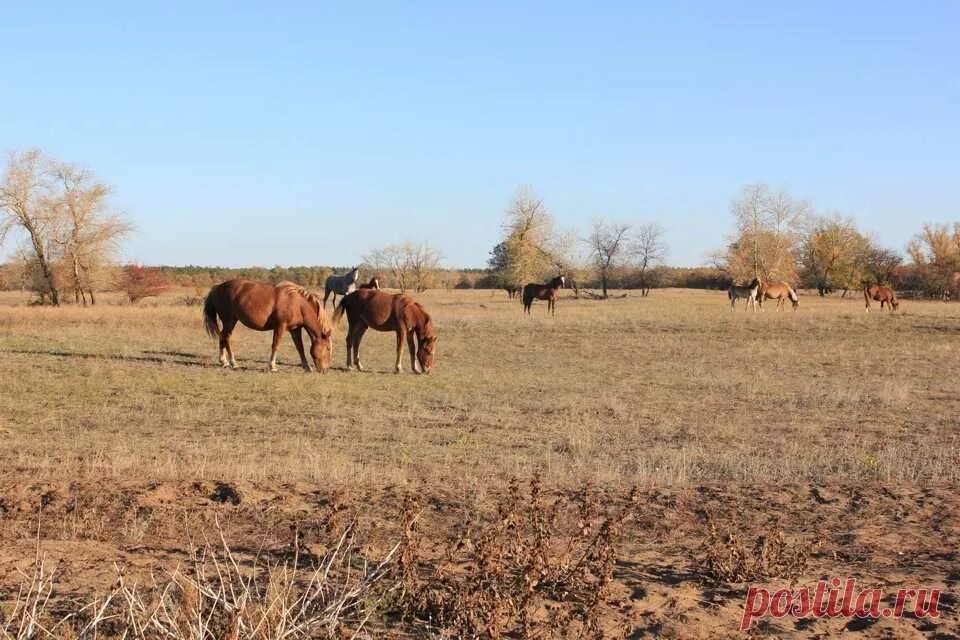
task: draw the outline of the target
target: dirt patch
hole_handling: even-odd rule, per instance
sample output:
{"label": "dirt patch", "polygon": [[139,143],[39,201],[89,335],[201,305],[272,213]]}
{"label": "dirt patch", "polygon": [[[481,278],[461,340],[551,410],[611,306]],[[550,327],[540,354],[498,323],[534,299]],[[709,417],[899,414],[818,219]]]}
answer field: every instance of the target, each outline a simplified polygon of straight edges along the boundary
{"label": "dirt patch", "polygon": [[[861,584],[891,592],[902,587],[943,587],[942,618],[864,621],[846,619],[762,620],[753,632],[784,637],[831,636],[842,632],[852,637],[920,637],[960,632],[953,598],[960,572],[955,550],[960,542],[960,497],[952,486],[892,487],[882,485],[704,486],[689,488],[651,488],[632,494],[594,489],[586,500],[582,489],[542,491],[542,514],[529,516],[524,525],[505,523],[501,505],[531,500],[525,489],[519,499],[508,490],[481,495],[416,487],[391,487],[363,492],[300,484],[251,483],[237,487],[214,484],[199,492],[194,483],[131,483],[85,482],[21,485],[8,475],[0,484],[0,503],[6,506],[0,522],[0,597],[10,600],[33,564],[37,547],[55,571],[53,600],[74,603],[110,589],[120,567],[126,579],[146,583],[190,563],[204,544],[222,537],[239,559],[261,558],[280,565],[295,557],[306,564],[328,552],[330,543],[347,524],[356,528],[356,549],[370,559],[384,555],[405,536],[404,499],[418,500],[419,577],[426,591],[447,589],[479,566],[480,554],[452,554],[464,540],[496,527],[503,534],[540,522],[553,542],[576,541],[576,506],[587,500],[598,503],[597,513],[626,514],[613,546],[608,584],[596,609],[596,633],[611,637],[736,637],[748,584],[710,572],[716,530],[734,531],[747,555],[756,540],[783,537],[792,545],[784,552],[790,566],[779,575],[775,561],[753,577],[772,589],[814,584],[822,577],[854,578]],[[371,622],[378,635],[404,637],[428,633],[426,621],[386,614]],[[562,571],[566,556],[553,554],[543,567],[544,574]],[[555,503],[565,505],[544,521]]]}

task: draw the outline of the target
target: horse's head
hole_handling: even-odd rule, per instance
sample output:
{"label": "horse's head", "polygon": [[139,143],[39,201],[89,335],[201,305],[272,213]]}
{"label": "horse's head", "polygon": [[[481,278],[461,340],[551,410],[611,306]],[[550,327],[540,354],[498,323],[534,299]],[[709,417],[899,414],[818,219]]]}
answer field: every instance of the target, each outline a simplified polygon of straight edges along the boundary
{"label": "horse's head", "polygon": [[318,335],[313,338],[310,351],[316,370],[321,373],[325,373],[332,365],[333,353],[333,325],[328,319],[324,310],[320,308],[318,313],[319,327]]}
{"label": "horse's head", "polygon": [[899,302],[900,301],[895,298],[894,298],[890,300],[890,304],[895,312],[899,309]]}
{"label": "horse's head", "polygon": [[435,335],[420,337],[418,346],[417,357],[421,368],[423,372],[428,374],[432,367],[435,347],[437,339]]}

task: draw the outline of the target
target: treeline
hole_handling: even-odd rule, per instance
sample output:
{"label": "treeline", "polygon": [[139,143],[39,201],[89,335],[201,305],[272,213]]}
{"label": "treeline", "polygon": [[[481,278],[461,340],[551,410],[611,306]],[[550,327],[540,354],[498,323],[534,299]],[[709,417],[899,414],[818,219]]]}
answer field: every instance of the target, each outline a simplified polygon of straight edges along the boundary
{"label": "treeline", "polygon": [[836,213],[823,214],[814,210],[806,200],[794,198],[785,189],[775,190],[764,184],[744,186],[730,206],[735,232],[725,248],[712,256],[715,266],[734,280],[745,282],[755,277],[766,280],[783,280],[825,295],[834,292],[844,293],[871,284],[884,284],[920,296],[950,299],[960,295],[960,224],[925,224],[907,245],[908,264],[897,250],[883,246],[867,232],[860,229],[852,219]]}
{"label": "treeline", "polygon": [[[531,187],[520,187],[509,203],[501,225],[501,238],[490,250],[486,269],[459,269],[443,267],[443,253],[426,242],[400,242],[373,249],[360,258],[361,280],[377,277],[382,287],[420,292],[428,289],[517,288],[529,282],[543,282],[557,275],[565,275],[579,296],[581,288],[599,290],[603,299],[611,288],[638,289],[644,297],[652,290],[665,287],[719,289],[752,279],[781,280],[822,295],[859,289],[867,284],[884,284],[921,296],[951,298],[960,297],[960,224],[925,224],[906,246],[907,263],[900,252],[882,245],[850,218],[837,214],[816,212],[806,200],[792,197],[786,190],[759,184],[744,186],[729,205],[734,230],[722,248],[709,256],[710,267],[682,268],[666,266],[665,229],[655,221],[619,221],[596,217],[586,232],[557,228],[552,213]],[[163,266],[117,265],[116,256],[131,228],[110,203],[110,188],[86,169],[52,158],[37,150],[10,153],[0,181],[0,246],[9,236],[20,240],[9,262],[0,266],[0,288],[34,291],[40,304],[60,305],[65,294],[80,304],[95,304],[97,291],[124,291],[131,301],[159,294],[173,286],[196,289],[198,295],[213,284],[236,277],[272,282],[288,280],[319,290],[329,275],[347,273],[356,265],[228,268],[200,266]]]}

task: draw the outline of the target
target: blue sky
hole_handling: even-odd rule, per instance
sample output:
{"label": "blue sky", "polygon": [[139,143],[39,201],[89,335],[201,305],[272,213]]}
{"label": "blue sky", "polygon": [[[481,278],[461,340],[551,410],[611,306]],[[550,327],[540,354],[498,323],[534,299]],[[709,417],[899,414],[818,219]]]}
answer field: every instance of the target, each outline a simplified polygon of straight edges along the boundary
{"label": "blue sky", "polygon": [[817,208],[849,214],[887,245],[900,249],[923,222],[960,220],[960,3],[944,2],[474,3],[115,3],[19,3],[4,8],[0,29],[0,149],[40,146],[59,158],[81,163],[115,186],[115,202],[137,226],[123,257],[149,264],[353,264],[373,246],[404,240],[427,240],[442,250],[451,266],[482,266],[499,234],[503,211],[517,185],[532,184],[564,227],[585,231],[594,216],[629,222],[659,221],[666,227],[671,264],[698,265],[730,232],[729,201],[743,183],[768,182],[809,198]]}

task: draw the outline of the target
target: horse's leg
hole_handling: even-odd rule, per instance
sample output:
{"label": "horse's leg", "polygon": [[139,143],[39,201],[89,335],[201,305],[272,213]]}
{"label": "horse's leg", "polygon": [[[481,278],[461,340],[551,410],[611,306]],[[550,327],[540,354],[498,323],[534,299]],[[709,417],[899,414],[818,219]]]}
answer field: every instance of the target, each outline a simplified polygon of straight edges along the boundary
{"label": "horse's leg", "polygon": [[220,364],[224,367],[230,366],[236,370],[237,364],[232,349],[231,340],[232,334],[237,322],[236,318],[225,318],[221,317],[222,328],[220,336]]}
{"label": "horse's leg", "polygon": [[401,360],[402,362],[402,350],[404,338],[404,334],[406,333],[405,327],[398,325],[396,332],[396,354],[395,373],[400,374],[402,371]]}
{"label": "horse's leg", "polygon": [[362,338],[368,328],[365,323],[359,323],[356,328],[356,329],[351,332],[353,337],[353,361],[358,371],[364,371],[360,360],[360,346]]}
{"label": "horse's leg", "polygon": [[419,368],[416,356],[417,348],[417,341],[413,331],[409,331],[407,334],[407,344],[410,355],[411,365],[411,370],[415,373],[422,373]]}
{"label": "horse's leg", "polygon": [[269,364],[269,371],[277,371],[276,359],[278,350],[285,327],[281,324],[274,329],[271,352]]}
{"label": "horse's leg", "polygon": [[353,344],[354,346],[353,338],[354,326],[348,325],[345,341],[346,341],[346,366],[347,370],[351,369],[353,361]]}
{"label": "horse's leg", "polygon": [[301,360],[301,364],[304,370],[309,372],[310,368],[304,350],[302,335],[302,327],[297,327],[299,328],[289,330]]}

